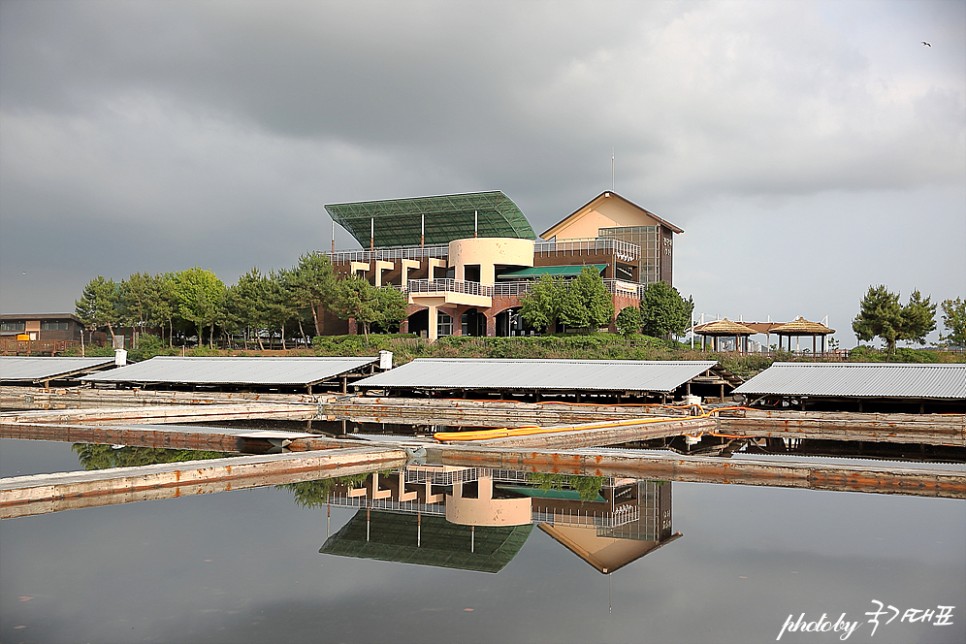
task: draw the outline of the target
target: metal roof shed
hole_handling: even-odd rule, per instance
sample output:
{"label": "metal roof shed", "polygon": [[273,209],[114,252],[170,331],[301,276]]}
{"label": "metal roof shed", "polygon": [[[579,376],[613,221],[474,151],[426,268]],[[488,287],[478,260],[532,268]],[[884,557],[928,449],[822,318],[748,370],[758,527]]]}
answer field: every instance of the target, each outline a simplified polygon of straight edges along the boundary
{"label": "metal roof shed", "polygon": [[415,360],[396,369],[366,378],[355,383],[357,389],[383,389],[497,392],[512,391],[534,393],[615,393],[658,394],[663,397],[696,383],[725,387],[729,390],[741,381],[713,361],[631,361],[613,360],[465,359],[432,358]]}
{"label": "metal roof shed", "polygon": [[776,363],[736,389],[736,394],[769,398],[841,399],[922,401],[926,400],[959,403],[966,403],[966,364],[846,363]]}
{"label": "metal roof shed", "polygon": [[82,378],[86,382],[97,384],[216,386],[271,387],[306,387],[310,393],[312,386],[368,370],[378,362],[378,357],[156,357],[146,361],[120,368],[104,374],[96,374]]}
{"label": "metal roof shed", "polygon": [[3,356],[0,359],[0,382],[15,382],[48,383],[53,380],[61,380],[103,369],[113,366],[115,361],[113,357],[38,357]]}

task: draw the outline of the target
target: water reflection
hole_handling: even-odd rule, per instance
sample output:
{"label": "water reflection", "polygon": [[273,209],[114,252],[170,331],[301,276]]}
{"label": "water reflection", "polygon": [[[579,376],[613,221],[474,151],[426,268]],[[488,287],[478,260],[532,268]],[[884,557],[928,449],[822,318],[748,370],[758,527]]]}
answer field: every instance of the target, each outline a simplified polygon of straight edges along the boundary
{"label": "water reflection", "polygon": [[77,455],[81,465],[87,470],[96,470],[121,467],[131,467],[163,463],[185,462],[197,460],[206,460],[226,457],[231,454],[221,452],[178,449],[173,449],[80,443],[72,444],[72,449]]}
{"label": "water reflection", "polygon": [[321,554],[498,573],[511,561],[528,537],[534,525],[599,572],[608,575],[682,535],[671,530],[671,482],[628,478],[576,476],[471,467],[412,465],[400,470],[287,485],[301,506],[326,507],[329,517],[333,506],[359,509],[335,535],[327,528],[327,538],[320,550]]}
{"label": "water reflection", "polygon": [[[495,573],[503,569],[517,554],[535,526],[598,571],[608,575],[682,535],[671,530],[671,482],[620,477],[584,476],[460,466],[413,464],[404,468],[288,484],[277,487],[291,491],[298,506],[325,509],[328,518],[332,507],[359,509],[337,533],[331,534],[329,521],[321,554]],[[72,448],[86,470],[221,458],[224,453],[75,443]]]}

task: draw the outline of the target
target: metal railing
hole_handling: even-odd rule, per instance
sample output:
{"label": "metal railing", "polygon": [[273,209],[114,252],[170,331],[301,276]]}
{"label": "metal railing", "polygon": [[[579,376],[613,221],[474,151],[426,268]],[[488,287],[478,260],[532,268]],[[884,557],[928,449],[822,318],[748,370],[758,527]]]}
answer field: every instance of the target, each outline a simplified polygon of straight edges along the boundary
{"label": "metal railing", "polygon": [[[518,281],[497,282],[492,288],[492,294],[495,296],[515,296],[524,295],[530,292],[535,281],[531,280],[522,280]],[[609,293],[614,294],[621,294],[641,299],[646,285],[623,280],[611,279],[604,279],[603,281]]]}
{"label": "metal railing", "polygon": [[545,255],[553,253],[584,254],[613,254],[623,261],[632,261],[641,258],[641,251],[639,245],[619,239],[599,238],[574,239],[536,242],[534,246],[534,254]]}
{"label": "metal railing", "polygon": [[408,280],[407,287],[407,292],[412,293],[447,292],[491,297],[493,292],[493,287],[476,282],[446,278],[430,280],[424,279]]}
{"label": "metal railing", "polygon": [[613,528],[639,521],[640,516],[639,509],[632,505],[620,505],[612,513],[593,509],[584,510],[575,508],[571,509],[533,507],[532,512],[532,520],[536,522],[542,522],[554,525],[593,525],[599,528]]}
{"label": "metal railing", "polygon": [[475,481],[488,474],[489,470],[485,468],[464,468],[456,470],[440,470],[430,467],[423,468],[418,467],[407,467],[405,471],[405,483],[430,483],[436,485],[449,486],[458,483]]}
{"label": "metal railing", "polygon": [[388,260],[434,258],[448,258],[448,245],[434,245],[422,247],[400,247],[376,249],[372,251],[366,250],[334,251],[318,251],[329,258],[334,263],[346,263],[351,261],[368,263],[374,260]]}
{"label": "metal railing", "polygon": [[445,516],[445,503],[426,504],[415,501],[401,502],[388,499],[370,499],[364,496],[356,497],[350,497],[339,495],[331,495],[328,499],[328,503],[336,507],[359,508],[367,508],[392,512],[409,513],[419,513],[427,515]]}
{"label": "metal railing", "polygon": [[[614,254],[620,260],[630,262],[641,258],[641,248],[637,245],[623,240],[611,238],[588,238],[554,241],[538,241],[534,243],[534,253],[538,255],[546,255],[558,253],[585,255]],[[402,247],[382,248],[371,250],[349,250],[341,251],[321,250],[320,253],[330,258],[333,263],[344,263],[352,261],[367,262],[374,260],[387,260],[437,258],[448,258],[449,245],[432,245],[423,247]]]}

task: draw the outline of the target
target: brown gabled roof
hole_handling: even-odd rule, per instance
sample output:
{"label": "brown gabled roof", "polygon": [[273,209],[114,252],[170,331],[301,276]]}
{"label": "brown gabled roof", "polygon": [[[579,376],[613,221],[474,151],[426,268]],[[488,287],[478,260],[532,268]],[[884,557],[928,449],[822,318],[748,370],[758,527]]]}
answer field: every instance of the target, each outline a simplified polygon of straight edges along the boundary
{"label": "brown gabled roof", "polygon": [[633,202],[625,198],[613,191],[604,191],[566,217],[555,224],[540,235],[541,239],[548,239],[553,236],[551,233],[566,223],[580,216],[582,212],[599,200],[606,198],[615,197],[638,209],[657,221],[662,225],[679,234],[685,232],[681,228],[667,221]]}
{"label": "brown gabled roof", "polygon": [[834,330],[821,323],[807,320],[799,316],[791,322],[773,328],[771,332],[784,335],[825,335],[834,333]]}
{"label": "brown gabled roof", "polygon": [[703,335],[751,335],[757,333],[754,329],[748,327],[740,323],[732,321],[725,317],[724,319],[711,322],[694,327],[694,332]]}

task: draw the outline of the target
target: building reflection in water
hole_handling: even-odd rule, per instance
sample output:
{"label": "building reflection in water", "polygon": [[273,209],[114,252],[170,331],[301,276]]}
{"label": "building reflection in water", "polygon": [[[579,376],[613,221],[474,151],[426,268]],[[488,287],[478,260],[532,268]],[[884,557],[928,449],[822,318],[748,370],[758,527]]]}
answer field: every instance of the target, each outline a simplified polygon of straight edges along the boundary
{"label": "building reflection in water", "polygon": [[324,554],[491,572],[498,572],[509,563],[529,537],[534,525],[603,574],[610,574],[682,535],[671,530],[671,482],[607,477],[587,477],[468,467],[412,465],[398,471],[369,474],[364,480],[334,480],[315,491],[323,497],[310,504],[360,509],[336,534],[329,534],[320,552]]}

